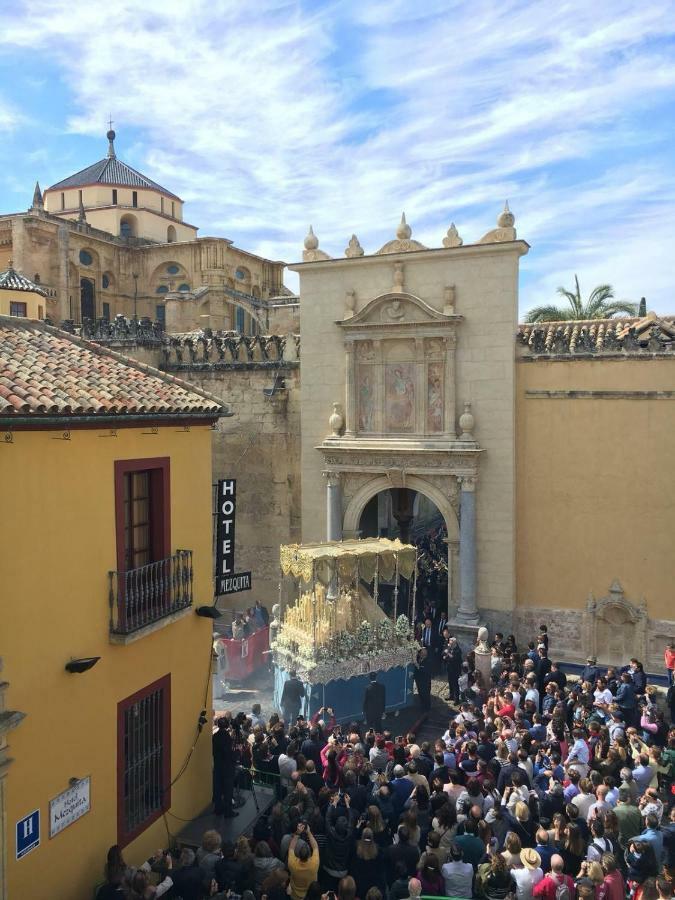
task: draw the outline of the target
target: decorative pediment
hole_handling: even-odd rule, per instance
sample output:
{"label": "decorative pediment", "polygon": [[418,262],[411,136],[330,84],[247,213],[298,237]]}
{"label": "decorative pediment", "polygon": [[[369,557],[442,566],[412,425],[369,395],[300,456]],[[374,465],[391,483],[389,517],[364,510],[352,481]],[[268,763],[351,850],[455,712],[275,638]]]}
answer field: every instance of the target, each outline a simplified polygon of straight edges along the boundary
{"label": "decorative pediment", "polygon": [[344,320],[336,322],[344,328],[375,327],[418,324],[453,324],[461,321],[463,317],[456,315],[447,315],[436,310],[421,299],[407,292],[389,292],[370,301],[357,313]]}

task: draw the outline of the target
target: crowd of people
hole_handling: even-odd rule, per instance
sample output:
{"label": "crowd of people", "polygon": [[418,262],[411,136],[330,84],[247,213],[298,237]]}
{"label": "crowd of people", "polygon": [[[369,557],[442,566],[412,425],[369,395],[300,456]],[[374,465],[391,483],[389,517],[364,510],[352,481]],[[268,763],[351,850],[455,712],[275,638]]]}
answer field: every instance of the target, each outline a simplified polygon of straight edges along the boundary
{"label": "crowd of people", "polygon": [[235,612],[231,625],[223,627],[223,635],[226,637],[241,640],[246,638],[257,631],[269,625],[269,613],[266,607],[258,600],[253,607],[248,608],[243,612]]}
{"label": "crowd of people", "polygon": [[[217,830],[207,831],[196,853],[185,848],[177,860],[159,853],[136,872],[129,870],[117,849],[112,848],[108,876],[111,893],[99,894],[99,900],[143,900],[164,895],[185,900],[244,897],[248,900],[401,900],[418,896],[531,900],[664,900],[673,896],[675,881],[675,727],[667,719],[638,659],[618,669],[601,667],[591,658],[578,679],[569,678],[550,657],[547,627],[521,653],[513,636],[496,635],[491,646],[491,683],[484,684],[471,653],[464,655],[444,620],[425,608],[418,632],[426,659],[448,677],[447,728],[428,740],[354,722],[340,727],[332,709],[320,709],[309,721],[300,716],[288,721],[276,714],[264,721],[257,705],[249,715],[223,716],[214,735],[214,798],[218,814],[233,815],[231,787],[236,765],[245,780],[251,773],[275,786],[276,802],[255,824],[252,833],[225,844]],[[383,701],[376,689],[371,696],[375,717]],[[666,668],[675,657],[674,643],[666,652]]]}

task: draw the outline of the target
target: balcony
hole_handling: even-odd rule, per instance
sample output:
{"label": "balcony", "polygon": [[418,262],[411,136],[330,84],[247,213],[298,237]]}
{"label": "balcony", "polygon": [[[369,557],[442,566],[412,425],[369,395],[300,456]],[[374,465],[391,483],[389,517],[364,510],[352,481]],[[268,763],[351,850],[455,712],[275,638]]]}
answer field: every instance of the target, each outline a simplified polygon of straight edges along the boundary
{"label": "balcony", "polygon": [[129,643],[182,616],[193,604],[193,590],[192,550],[177,550],[173,556],[124,572],[109,571],[109,604],[110,612],[109,627],[111,643]]}

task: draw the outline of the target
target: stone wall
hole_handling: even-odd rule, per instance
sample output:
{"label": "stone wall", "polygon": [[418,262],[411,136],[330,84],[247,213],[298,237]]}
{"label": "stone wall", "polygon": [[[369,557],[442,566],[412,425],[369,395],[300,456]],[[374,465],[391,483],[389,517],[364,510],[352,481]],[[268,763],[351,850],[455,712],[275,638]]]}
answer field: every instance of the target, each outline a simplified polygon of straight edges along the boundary
{"label": "stone wall", "polygon": [[[213,478],[237,478],[237,507],[235,561],[236,571],[252,571],[252,591],[220,598],[219,605],[222,609],[240,610],[260,599],[270,610],[278,595],[279,573],[279,544],[300,541],[300,371],[297,363],[281,363],[277,369],[262,368],[253,364],[239,368],[192,371],[176,371],[172,373],[221,398],[231,405],[235,416],[220,421],[214,434],[213,455]],[[276,377],[278,392],[271,399],[263,392],[273,387]],[[285,389],[279,389],[279,379],[283,379]]]}

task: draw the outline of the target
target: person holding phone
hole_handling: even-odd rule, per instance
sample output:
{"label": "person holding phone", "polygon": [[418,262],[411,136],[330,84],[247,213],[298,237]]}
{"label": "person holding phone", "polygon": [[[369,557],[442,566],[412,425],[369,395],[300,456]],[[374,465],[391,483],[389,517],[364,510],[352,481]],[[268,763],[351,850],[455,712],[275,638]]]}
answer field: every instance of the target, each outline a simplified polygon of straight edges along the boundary
{"label": "person holding phone", "polygon": [[300,822],[291,840],[289,847],[287,864],[291,876],[288,889],[290,897],[294,900],[304,900],[309,887],[317,878],[319,867],[319,848],[308,824]]}

